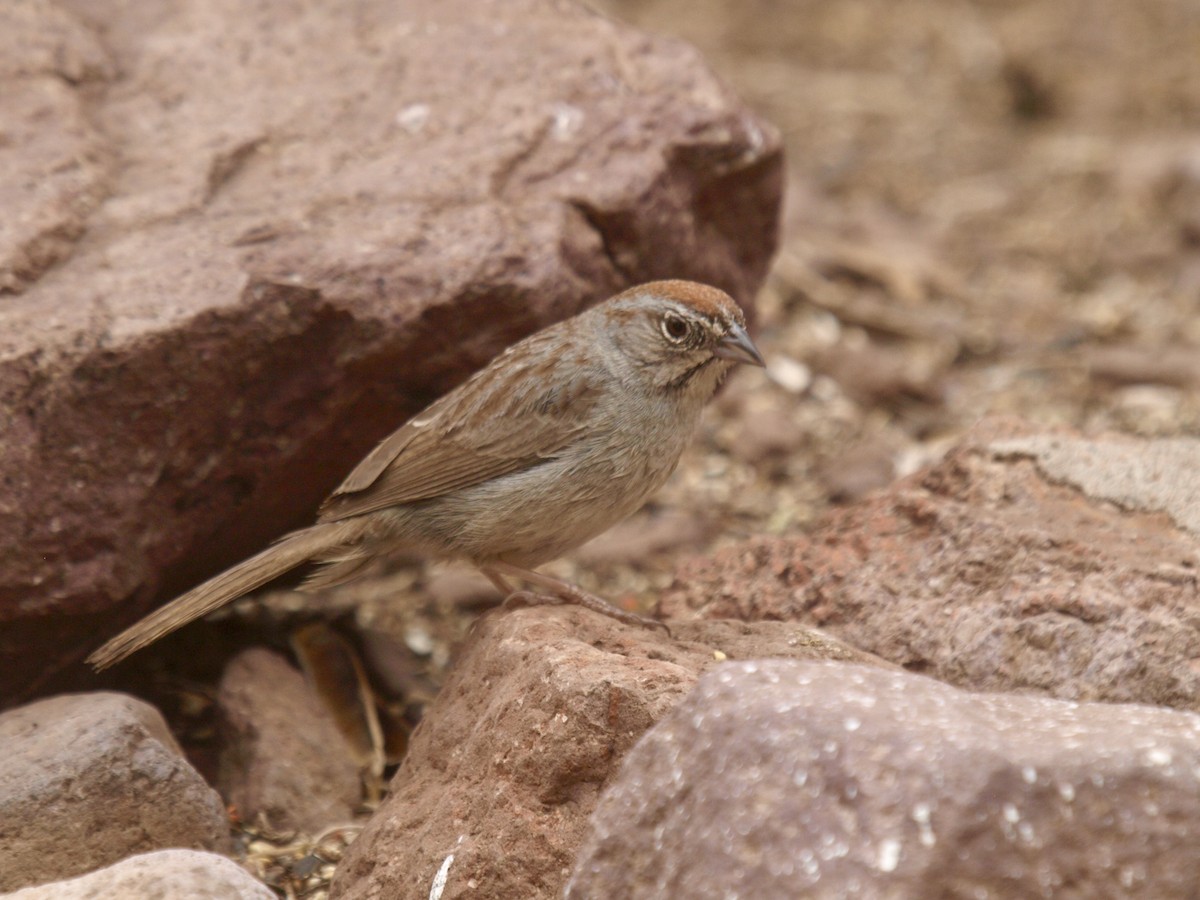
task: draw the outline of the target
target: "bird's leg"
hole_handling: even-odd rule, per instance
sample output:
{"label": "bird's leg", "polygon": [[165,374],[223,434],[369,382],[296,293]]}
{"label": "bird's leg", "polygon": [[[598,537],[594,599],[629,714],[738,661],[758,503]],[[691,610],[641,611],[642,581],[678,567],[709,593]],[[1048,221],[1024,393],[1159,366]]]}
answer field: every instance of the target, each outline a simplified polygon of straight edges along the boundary
{"label": "bird's leg", "polygon": [[[506,595],[505,607],[510,608],[515,605],[538,605],[562,603],[575,604],[630,625],[661,628],[670,636],[670,629],[664,622],[620,609],[602,598],[587,592],[570,583],[532,570],[497,562],[480,568],[484,575]],[[514,592],[505,577],[524,580],[541,589],[544,593],[521,590]]]}
{"label": "bird's leg", "polygon": [[515,588],[508,582],[504,579],[500,573],[489,567],[483,567],[480,570],[485,576],[497,589],[503,597],[507,598],[516,592]]}

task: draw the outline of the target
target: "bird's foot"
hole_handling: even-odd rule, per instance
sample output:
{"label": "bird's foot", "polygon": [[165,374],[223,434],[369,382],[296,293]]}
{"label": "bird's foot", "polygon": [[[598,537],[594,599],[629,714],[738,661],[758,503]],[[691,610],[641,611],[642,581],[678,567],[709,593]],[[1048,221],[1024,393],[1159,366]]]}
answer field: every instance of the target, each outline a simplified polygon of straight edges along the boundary
{"label": "bird's foot", "polygon": [[667,624],[659,620],[620,609],[602,598],[571,585],[564,583],[563,588],[552,593],[543,593],[526,590],[518,590],[511,593],[505,600],[503,605],[506,610],[526,606],[571,604],[578,605],[626,624],[649,628],[660,628],[670,637],[671,633]]}

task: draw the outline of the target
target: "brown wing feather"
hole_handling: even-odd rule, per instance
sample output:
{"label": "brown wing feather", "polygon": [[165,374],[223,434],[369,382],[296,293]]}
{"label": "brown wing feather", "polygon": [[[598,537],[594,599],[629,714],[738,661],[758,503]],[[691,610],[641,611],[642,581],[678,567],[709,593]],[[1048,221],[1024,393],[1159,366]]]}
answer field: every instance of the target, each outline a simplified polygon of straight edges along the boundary
{"label": "brown wing feather", "polygon": [[330,501],[341,495],[357,493],[370,487],[396,458],[422,433],[422,429],[434,424],[443,410],[456,398],[453,392],[434,403],[379,443],[351,472],[331,496]]}
{"label": "brown wing feather", "polygon": [[[600,381],[578,376],[568,379],[553,371],[564,363],[562,354],[532,354],[535,360],[523,368],[506,365],[504,375],[493,364],[419,414],[386,439],[357,466],[323,506],[318,520],[325,522],[376,511],[395,505],[432,498],[544,462],[585,431],[589,411],[600,395]],[[564,386],[552,390],[544,386],[561,382]],[[488,390],[480,390],[481,383],[490,383]]]}

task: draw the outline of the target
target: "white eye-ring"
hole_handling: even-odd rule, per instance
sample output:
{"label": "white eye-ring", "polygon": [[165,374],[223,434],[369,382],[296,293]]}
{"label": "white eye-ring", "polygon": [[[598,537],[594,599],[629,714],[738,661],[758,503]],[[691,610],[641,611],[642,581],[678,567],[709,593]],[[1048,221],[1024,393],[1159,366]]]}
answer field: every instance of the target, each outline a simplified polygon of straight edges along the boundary
{"label": "white eye-ring", "polygon": [[661,323],[661,329],[662,333],[667,340],[673,343],[681,343],[688,335],[690,331],[690,327],[687,321],[675,314],[671,313],[667,313],[664,317]]}

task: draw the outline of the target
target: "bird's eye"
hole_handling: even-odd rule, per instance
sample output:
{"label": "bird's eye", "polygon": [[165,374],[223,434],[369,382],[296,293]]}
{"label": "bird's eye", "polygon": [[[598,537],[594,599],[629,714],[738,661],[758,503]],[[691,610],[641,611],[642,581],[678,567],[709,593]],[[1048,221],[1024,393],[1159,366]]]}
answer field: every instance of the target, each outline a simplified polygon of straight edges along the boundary
{"label": "bird's eye", "polygon": [[688,323],[682,318],[673,314],[669,314],[664,317],[661,325],[661,329],[664,336],[673,343],[678,343],[687,337],[690,329]]}

